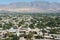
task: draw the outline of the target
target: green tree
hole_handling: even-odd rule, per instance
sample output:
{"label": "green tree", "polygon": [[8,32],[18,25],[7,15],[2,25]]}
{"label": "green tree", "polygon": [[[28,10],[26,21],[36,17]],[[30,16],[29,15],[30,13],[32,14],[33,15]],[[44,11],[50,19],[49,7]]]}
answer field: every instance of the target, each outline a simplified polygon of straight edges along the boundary
{"label": "green tree", "polygon": [[33,36],[33,32],[30,31],[28,35],[27,36],[27,40],[33,40],[31,39]]}
{"label": "green tree", "polygon": [[34,24],[30,24],[29,27],[32,29],[34,29]]}
{"label": "green tree", "polygon": [[2,40],[1,37],[0,40]]}
{"label": "green tree", "polygon": [[19,22],[18,27],[19,27],[23,24],[24,24],[25,21],[23,20]]}
{"label": "green tree", "polygon": [[0,28],[2,28],[2,24],[0,24]]}
{"label": "green tree", "polygon": [[0,19],[1,20],[2,20],[1,16]]}
{"label": "green tree", "polygon": [[5,23],[3,26],[3,29],[10,29],[13,25],[10,21],[9,23]]}
{"label": "green tree", "polygon": [[11,40],[10,36],[9,38],[5,38],[5,40]]}
{"label": "green tree", "polygon": [[13,39],[11,40],[19,40],[19,37],[17,35],[13,35]]}

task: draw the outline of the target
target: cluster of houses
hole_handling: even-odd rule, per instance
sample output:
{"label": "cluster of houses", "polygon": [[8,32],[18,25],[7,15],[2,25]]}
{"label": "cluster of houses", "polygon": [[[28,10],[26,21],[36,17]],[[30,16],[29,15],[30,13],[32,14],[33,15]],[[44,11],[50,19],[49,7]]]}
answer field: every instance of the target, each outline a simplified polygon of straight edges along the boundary
{"label": "cluster of houses", "polygon": [[[4,39],[3,38],[4,34],[8,32],[12,33],[18,36],[19,38],[19,40],[26,40],[26,37],[24,36],[19,37],[21,36],[19,35],[28,35],[30,31],[33,32],[33,36],[32,39],[35,40],[51,40],[55,39],[56,40],[60,40],[60,34],[50,34],[46,32],[45,31],[44,36],[43,36],[43,32],[41,31],[42,30],[37,28],[33,29],[28,28],[30,27],[26,28],[22,28],[14,29],[13,27],[8,30],[2,30],[4,29],[0,28],[0,38]],[[39,35],[43,37],[45,37],[43,38],[38,38]]]}
{"label": "cluster of houses", "polygon": [[[1,22],[1,21],[7,22],[6,23],[9,23],[10,20],[12,23],[14,23],[14,26],[18,28],[11,27],[10,29],[3,30],[3,28],[0,28],[0,38],[4,39],[4,35],[5,33],[10,32],[10,33],[13,33],[14,35],[17,35],[19,37],[19,40],[26,40],[26,36],[24,36],[24,35],[28,35],[30,33],[30,31],[33,32],[33,37],[32,38],[33,40],[53,40],[54,39],[54,40],[60,40],[60,34],[49,34],[50,31],[49,31],[52,28],[48,27],[43,30],[47,31],[47,32],[45,32],[44,33],[42,32],[43,29],[35,28],[34,29],[31,29],[30,27],[23,27],[25,24],[28,24],[28,25],[31,24],[30,19],[34,19],[33,18],[29,16],[25,18],[25,16],[21,18],[19,17],[18,20],[19,20],[17,23],[14,20],[12,20],[12,18],[9,19],[9,16],[8,19],[5,20],[5,19],[4,19],[0,21]],[[15,24],[18,24],[19,21],[21,21],[23,19],[26,21],[24,25],[21,26],[19,28],[18,25]],[[16,19],[17,17],[13,17],[13,19]],[[4,23],[2,23],[3,25]],[[22,37],[21,35],[23,35]],[[28,20],[29,20],[29,21]],[[28,21],[28,22],[27,22]],[[40,37],[40,38],[39,38]]]}

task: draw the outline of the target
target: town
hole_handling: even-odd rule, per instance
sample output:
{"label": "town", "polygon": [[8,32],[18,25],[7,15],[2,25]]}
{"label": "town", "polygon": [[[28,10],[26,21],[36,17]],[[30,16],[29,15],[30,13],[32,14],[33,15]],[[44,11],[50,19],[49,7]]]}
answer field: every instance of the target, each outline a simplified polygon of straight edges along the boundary
{"label": "town", "polygon": [[0,40],[60,40],[60,16],[52,16],[50,15],[51,16],[41,15],[11,15],[5,14],[7,15],[3,14],[0,14]]}

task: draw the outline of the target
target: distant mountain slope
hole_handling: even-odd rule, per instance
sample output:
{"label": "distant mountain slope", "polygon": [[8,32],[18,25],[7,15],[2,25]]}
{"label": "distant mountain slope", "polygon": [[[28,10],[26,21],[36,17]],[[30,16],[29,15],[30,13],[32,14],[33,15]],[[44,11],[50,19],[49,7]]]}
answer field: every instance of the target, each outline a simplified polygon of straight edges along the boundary
{"label": "distant mountain slope", "polygon": [[10,11],[23,12],[60,12],[60,3],[54,3],[56,2],[52,3],[41,1],[34,1],[32,2],[20,2],[12,3],[8,5],[0,5],[0,10]]}

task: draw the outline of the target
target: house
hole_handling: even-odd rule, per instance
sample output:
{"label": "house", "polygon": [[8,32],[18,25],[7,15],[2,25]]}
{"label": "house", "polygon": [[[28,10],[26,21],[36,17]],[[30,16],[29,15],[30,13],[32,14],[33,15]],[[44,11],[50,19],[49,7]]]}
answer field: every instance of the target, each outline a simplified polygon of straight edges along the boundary
{"label": "house", "polygon": [[18,31],[22,32],[20,34],[22,33],[28,35],[31,30],[29,27],[27,28],[20,28],[20,30]]}
{"label": "house", "polygon": [[0,37],[1,39],[2,35],[3,28],[0,28]]}
{"label": "house", "polygon": [[56,40],[60,40],[60,34],[56,34],[54,35],[55,39]]}
{"label": "house", "polygon": [[12,27],[7,31],[14,34],[15,35],[16,35],[17,29],[15,29]]}
{"label": "house", "polygon": [[24,37],[20,37],[19,40],[26,40]]}

